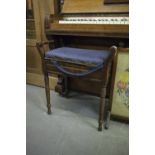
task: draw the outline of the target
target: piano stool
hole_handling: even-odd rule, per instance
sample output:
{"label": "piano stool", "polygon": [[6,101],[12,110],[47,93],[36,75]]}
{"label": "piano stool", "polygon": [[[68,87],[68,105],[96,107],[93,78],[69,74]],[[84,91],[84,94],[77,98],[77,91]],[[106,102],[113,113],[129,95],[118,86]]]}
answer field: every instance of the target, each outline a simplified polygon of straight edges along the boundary
{"label": "piano stool", "polygon": [[[48,114],[51,114],[50,92],[49,83],[49,74],[54,74],[53,70],[57,71],[58,75],[62,75],[62,76],[67,78],[68,77],[82,78],[90,75],[97,71],[101,71],[101,91],[99,92],[100,96],[99,111],[98,127],[98,131],[102,131],[102,127],[104,123],[104,129],[108,129],[109,125],[110,118],[111,108],[112,103],[107,94],[109,92],[108,89],[109,87],[111,90],[112,74],[112,69],[114,57],[115,57],[117,52],[117,47],[113,46],[107,50],[97,50],[83,49],[67,47],[63,47],[57,48],[47,51],[44,50],[44,44],[48,44],[48,42],[38,42],[36,45],[39,52],[42,60],[42,64],[44,75],[45,84],[45,88],[47,103]],[[74,69],[69,67],[68,64],[72,64],[74,65]],[[81,65],[85,66],[83,70],[80,70],[79,67]],[[64,96],[68,94],[68,89],[66,88],[64,95]],[[54,67],[55,69],[52,68]]]}

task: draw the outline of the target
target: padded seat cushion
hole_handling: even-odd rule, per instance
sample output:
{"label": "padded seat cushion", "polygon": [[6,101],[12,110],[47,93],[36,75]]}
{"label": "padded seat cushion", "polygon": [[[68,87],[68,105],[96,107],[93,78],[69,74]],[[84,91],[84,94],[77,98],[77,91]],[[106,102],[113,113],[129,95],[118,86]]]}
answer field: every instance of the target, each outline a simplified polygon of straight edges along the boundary
{"label": "padded seat cushion", "polygon": [[107,58],[111,55],[111,53],[110,51],[100,50],[96,50],[82,49],[76,48],[64,47],[60,47],[62,48],[57,48],[49,51],[45,54],[45,58],[53,58],[53,60],[60,60],[69,62],[74,63],[84,64],[89,65],[95,65],[103,64]]}

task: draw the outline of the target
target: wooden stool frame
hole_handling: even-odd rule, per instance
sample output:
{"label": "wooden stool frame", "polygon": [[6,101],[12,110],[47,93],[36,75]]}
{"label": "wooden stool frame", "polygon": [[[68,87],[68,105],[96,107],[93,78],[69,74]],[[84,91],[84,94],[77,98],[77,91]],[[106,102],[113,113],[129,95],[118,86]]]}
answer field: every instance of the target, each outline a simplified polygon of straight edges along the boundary
{"label": "wooden stool frame", "polygon": [[[101,86],[100,98],[99,109],[98,127],[98,131],[102,131],[102,128],[104,122],[104,128],[107,129],[109,128],[110,115],[112,107],[112,99],[114,80],[113,80],[115,75],[113,74],[113,70],[114,60],[117,54],[117,50],[116,46],[113,46],[108,50],[112,52],[112,56],[107,60],[102,69]],[[50,114],[52,113],[51,108],[50,97],[49,78],[49,73],[47,65],[48,64],[52,62],[46,59],[45,58],[45,52],[44,46],[45,44],[49,44],[51,42],[38,42],[36,45],[42,60],[42,67],[44,75],[45,87],[46,96],[47,104],[47,113]],[[67,92],[65,93],[68,93],[68,89]],[[109,97],[108,95],[109,93]]]}

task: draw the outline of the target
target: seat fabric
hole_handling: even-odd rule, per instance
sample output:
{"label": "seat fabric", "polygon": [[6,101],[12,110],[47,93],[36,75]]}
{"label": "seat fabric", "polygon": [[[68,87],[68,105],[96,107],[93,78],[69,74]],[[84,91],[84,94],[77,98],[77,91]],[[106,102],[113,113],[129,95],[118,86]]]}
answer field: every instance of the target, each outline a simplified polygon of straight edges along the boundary
{"label": "seat fabric", "polygon": [[111,54],[111,52],[110,51],[102,50],[97,50],[83,49],[67,47],[60,47],[62,48],[57,48],[49,51],[45,54],[45,58],[50,58],[54,60],[58,60],[65,61],[73,63],[81,64],[94,65],[104,64],[104,63],[108,58]]}

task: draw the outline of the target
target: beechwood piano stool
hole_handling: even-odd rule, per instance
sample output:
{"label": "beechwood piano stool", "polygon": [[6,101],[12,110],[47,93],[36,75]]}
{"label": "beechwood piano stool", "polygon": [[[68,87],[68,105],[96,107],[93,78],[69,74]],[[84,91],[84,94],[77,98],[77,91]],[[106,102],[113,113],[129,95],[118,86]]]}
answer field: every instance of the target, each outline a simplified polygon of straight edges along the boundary
{"label": "beechwood piano stool", "polygon": [[[113,92],[108,90],[109,87],[111,90],[112,74],[112,70],[113,62],[117,52],[117,48],[114,46],[110,47],[109,50],[97,50],[83,49],[67,47],[63,47],[57,48],[47,51],[44,50],[44,44],[47,44],[47,42],[41,42],[36,44],[38,50],[42,59],[43,73],[44,71],[45,86],[46,96],[47,102],[48,114],[51,114],[50,92],[49,83],[49,74],[52,74],[52,68],[54,67],[57,72],[65,77],[75,77],[81,78],[89,75],[90,76],[97,71],[101,71],[101,89],[99,93],[100,93],[99,113],[98,112],[99,117],[98,122],[99,123],[98,128],[99,131],[103,131],[102,130],[103,123],[105,129],[108,129],[109,125],[110,118],[110,114],[112,105],[110,102],[112,102],[112,100],[106,97],[113,96],[111,95],[107,95],[108,92]],[[79,69],[79,65],[85,66],[83,70],[77,72],[75,69]],[[70,64],[74,65],[74,69],[73,69],[69,67],[68,68],[69,64]]]}

